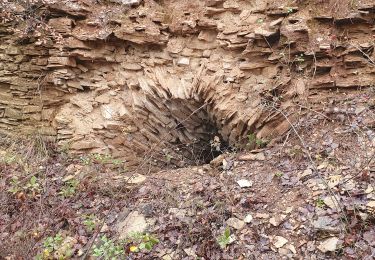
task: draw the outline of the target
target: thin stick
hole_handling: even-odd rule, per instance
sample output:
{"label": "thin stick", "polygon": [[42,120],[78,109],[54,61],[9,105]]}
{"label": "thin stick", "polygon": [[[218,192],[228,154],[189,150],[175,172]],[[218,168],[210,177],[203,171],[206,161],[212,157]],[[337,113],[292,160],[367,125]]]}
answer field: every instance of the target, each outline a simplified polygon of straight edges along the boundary
{"label": "thin stick", "polygon": [[[300,141],[305,150],[309,160],[314,170],[318,176],[320,178],[330,194],[334,199],[335,206],[337,206],[343,214],[346,224],[350,223],[349,222],[347,217],[336,196],[332,190],[329,186],[327,182],[320,173],[315,164],[309,151],[308,150],[306,145],[303,139],[299,134],[292,122],[289,119],[285,113],[281,110],[277,108],[272,104],[272,109],[274,109],[280,113],[285,118]],[[346,232],[346,230],[343,231]]]}

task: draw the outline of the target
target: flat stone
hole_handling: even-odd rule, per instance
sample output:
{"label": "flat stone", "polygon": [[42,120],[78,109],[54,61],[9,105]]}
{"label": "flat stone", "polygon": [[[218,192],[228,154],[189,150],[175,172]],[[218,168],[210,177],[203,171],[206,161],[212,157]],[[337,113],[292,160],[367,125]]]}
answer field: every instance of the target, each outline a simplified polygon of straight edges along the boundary
{"label": "flat stone", "polygon": [[110,0],[110,2],[116,3],[124,5],[133,6],[137,6],[143,1],[141,0]]}
{"label": "flat stone", "polygon": [[180,58],[177,63],[178,66],[189,66],[190,62],[190,59],[185,57],[181,58]]}
{"label": "flat stone", "polygon": [[4,117],[8,117],[10,118],[19,120],[22,119],[23,115],[23,113],[19,110],[8,107],[7,106],[4,113]]}
{"label": "flat stone", "polygon": [[282,215],[278,215],[274,217],[270,218],[269,223],[273,225],[274,226],[278,226],[285,220],[286,216],[287,215],[280,214]]}
{"label": "flat stone", "polygon": [[247,188],[252,186],[253,184],[253,182],[245,179],[241,179],[237,181],[238,185],[242,188]]}
{"label": "flat stone", "polygon": [[137,211],[134,211],[129,213],[125,220],[119,223],[117,227],[117,228],[119,235],[119,240],[124,239],[126,238],[133,233],[143,233],[147,229],[148,225],[144,216]]}
{"label": "flat stone", "polygon": [[317,248],[322,252],[324,253],[328,252],[332,252],[336,251],[339,240],[337,237],[333,237],[323,240]]}
{"label": "flat stone", "polygon": [[243,155],[238,158],[238,160],[243,161],[250,161],[254,160],[263,161],[266,159],[264,153],[252,153],[244,155]]}
{"label": "flat stone", "polygon": [[340,203],[340,200],[337,196],[336,198],[333,196],[328,196],[323,199],[324,204],[331,208],[331,209],[335,209],[336,211],[340,211],[340,206],[339,208],[338,203]]}
{"label": "flat stone", "polygon": [[312,224],[314,228],[321,231],[332,232],[339,232],[340,230],[340,226],[339,228],[337,220],[335,220],[328,216],[319,216],[317,220],[313,221]]}
{"label": "flat stone", "polygon": [[93,140],[83,140],[75,142],[71,145],[71,149],[76,150],[82,150],[86,149],[97,148],[101,146],[102,144],[100,142]]}
{"label": "flat stone", "polygon": [[284,246],[288,241],[288,240],[281,236],[275,236],[274,239],[274,243],[273,243],[276,248],[280,248]]}
{"label": "flat stone", "polygon": [[142,66],[138,65],[140,64],[132,63],[131,63],[126,62],[122,63],[122,66],[124,69],[136,71],[142,70]]}
{"label": "flat stone", "polygon": [[178,218],[184,218],[186,216],[187,212],[185,209],[174,208],[170,208],[168,211],[169,214],[173,214],[174,215]]}
{"label": "flat stone", "polygon": [[127,182],[127,183],[132,184],[139,184],[144,182],[144,180],[145,182],[147,178],[143,175],[139,174],[134,174]]}
{"label": "flat stone", "polygon": [[238,230],[240,230],[244,228],[245,224],[245,222],[239,219],[235,218],[229,218],[226,222],[228,225],[229,226],[234,228]]}

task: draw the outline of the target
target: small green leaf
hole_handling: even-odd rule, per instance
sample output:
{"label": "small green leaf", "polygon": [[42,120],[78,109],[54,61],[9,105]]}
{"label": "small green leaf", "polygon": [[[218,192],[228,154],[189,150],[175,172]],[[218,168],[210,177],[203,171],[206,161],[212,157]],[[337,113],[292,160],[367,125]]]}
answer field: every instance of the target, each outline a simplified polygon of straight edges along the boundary
{"label": "small green leaf", "polygon": [[35,185],[37,180],[38,179],[34,176],[32,176],[29,182],[30,182],[31,185]]}
{"label": "small green leaf", "polygon": [[154,243],[152,244],[154,245],[159,243],[159,240],[156,238],[151,236],[150,238],[150,242]]}
{"label": "small green leaf", "polygon": [[228,226],[225,230],[224,235],[226,238],[230,237],[230,229]]}
{"label": "small green leaf", "polygon": [[150,242],[148,242],[145,244],[145,248],[148,250],[151,250],[153,246]]}
{"label": "small green leaf", "polygon": [[140,250],[144,249],[146,245],[145,243],[140,243],[138,247],[139,247]]}

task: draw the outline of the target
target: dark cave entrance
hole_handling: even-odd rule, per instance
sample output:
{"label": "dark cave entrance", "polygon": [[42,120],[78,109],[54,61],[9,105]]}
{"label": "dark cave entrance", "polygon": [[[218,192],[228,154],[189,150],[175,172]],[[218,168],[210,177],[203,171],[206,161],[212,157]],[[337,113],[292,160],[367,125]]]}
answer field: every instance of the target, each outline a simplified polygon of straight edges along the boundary
{"label": "dark cave entrance", "polygon": [[210,114],[206,104],[192,100],[171,99],[165,104],[169,107],[170,116],[173,118],[176,126],[170,131],[174,138],[168,142],[168,148],[163,150],[163,152],[166,158],[166,164],[171,164],[177,167],[184,167],[190,165],[200,165],[208,163],[219,155],[231,150],[230,146],[220,132],[214,120],[214,117]]}

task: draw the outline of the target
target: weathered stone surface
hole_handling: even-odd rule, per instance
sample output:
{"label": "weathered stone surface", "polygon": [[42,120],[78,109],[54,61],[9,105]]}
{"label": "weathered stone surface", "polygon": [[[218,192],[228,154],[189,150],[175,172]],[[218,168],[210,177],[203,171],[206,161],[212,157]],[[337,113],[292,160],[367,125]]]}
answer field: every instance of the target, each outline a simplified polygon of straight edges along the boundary
{"label": "weathered stone surface", "polygon": [[[5,33],[10,29],[8,25],[0,25],[0,128],[10,132],[33,128],[37,131],[46,128],[45,134],[56,137],[60,146],[67,145],[75,152],[108,152],[122,158],[131,165],[145,164],[145,156],[155,165],[175,164],[179,166],[196,162],[196,155],[211,151],[210,141],[218,136],[222,144],[245,147],[249,133],[254,133],[258,139],[271,139],[287,131],[291,125],[278,110],[282,110],[292,123],[296,118],[293,113],[298,110],[293,103],[302,100],[314,100],[310,105],[321,104],[322,98],[328,98],[326,90],[343,88],[347,91],[373,86],[375,68],[371,63],[374,59],[374,43],[369,32],[373,30],[374,5],[362,5],[361,12],[343,13],[338,17],[327,12],[325,3],[316,12],[311,12],[303,5],[289,9],[273,5],[272,1],[257,1],[257,5],[248,5],[239,0],[183,1],[115,0],[104,6],[96,1],[73,1],[68,4],[57,2],[47,7],[51,15],[47,24],[62,37],[43,44],[38,41],[18,41],[16,34]],[[346,41],[340,41],[332,32],[341,35],[348,31]],[[256,158],[241,158],[245,160],[265,160],[263,155]],[[312,98],[317,92],[321,93],[319,100]],[[327,30],[326,21],[330,21],[332,29]],[[201,157],[203,162],[213,159]]]}

